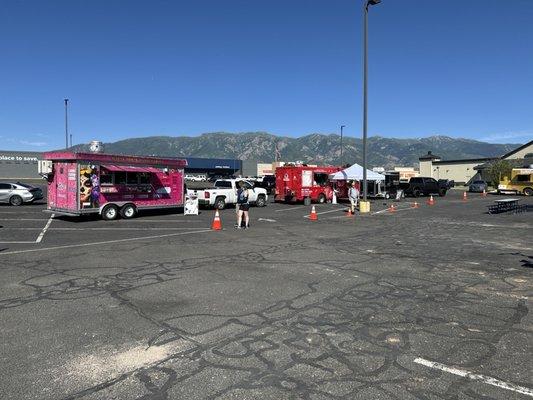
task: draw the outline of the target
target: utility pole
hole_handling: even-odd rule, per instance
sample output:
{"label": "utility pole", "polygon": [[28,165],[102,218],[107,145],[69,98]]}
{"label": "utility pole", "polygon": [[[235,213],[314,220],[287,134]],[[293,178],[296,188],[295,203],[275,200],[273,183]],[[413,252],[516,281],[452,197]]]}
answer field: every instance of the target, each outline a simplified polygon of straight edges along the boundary
{"label": "utility pole", "polygon": [[343,160],[343,130],[346,126],[345,125],[341,125],[340,128],[340,165],[342,166],[344,165]]}
{"label": "utility pole", "polygon": [[65,110],[65,133],[66,147],[64,148],[68,149],[69,147],[69,142],[68,123],[68,103],[69,99],[65,98],[64,100]]}

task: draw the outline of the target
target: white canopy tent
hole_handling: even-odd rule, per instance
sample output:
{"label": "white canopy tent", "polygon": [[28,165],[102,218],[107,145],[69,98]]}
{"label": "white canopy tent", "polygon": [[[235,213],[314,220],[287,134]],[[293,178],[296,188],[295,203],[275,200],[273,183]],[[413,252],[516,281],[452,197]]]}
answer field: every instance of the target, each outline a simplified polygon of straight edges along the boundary
{"label": "white canopy tent", "polygon": [[[329,175],[329,180],[354,180],[358,181],[363,180],[363,167],[358,164],[353,164],[353,165],[341,171]],[[381,182],[385,180],[385,176],[381,174],[367,169],[367,180],[370,181]]]}

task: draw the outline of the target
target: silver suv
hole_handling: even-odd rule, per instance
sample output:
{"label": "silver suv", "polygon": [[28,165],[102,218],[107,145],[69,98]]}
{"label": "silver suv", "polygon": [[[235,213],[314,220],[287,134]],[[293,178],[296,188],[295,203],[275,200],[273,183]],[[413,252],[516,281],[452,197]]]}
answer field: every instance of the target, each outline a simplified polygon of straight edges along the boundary
{"label": "silver suv", "polygon": [[36,200],[43,199],[43,191],[39,188],[35,187],[25,184],[19,182],[15,183],[10,183],[0,182],[0,203],[8,203],[14,206],[19,206],[25,203],[30,203]]}

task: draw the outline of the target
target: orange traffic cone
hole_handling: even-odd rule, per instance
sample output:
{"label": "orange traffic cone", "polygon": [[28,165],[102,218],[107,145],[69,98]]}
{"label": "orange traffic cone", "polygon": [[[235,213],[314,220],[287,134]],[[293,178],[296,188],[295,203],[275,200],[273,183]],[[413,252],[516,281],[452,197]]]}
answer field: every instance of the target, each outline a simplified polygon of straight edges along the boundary
{"label": "orange traffic cone", "polygon": [[396,208],[394,204],[395,203],[392,203],[389,208],[388,210],[391,214],[392,213],[396,212]]}
{"label": "orange traffic cone", "polygon": [[214,230],[222,230],[222,227],[218,209],[217,209],[213,220],[211,229]]}
{"label": "orange traffic cone", "polygon": [[417,202],[416,201],[412,204],[412,208],[419,208],[419,206]]}
{"label": "orange traffic cone", "polygon": [[318,218],[315,208],[315,207],[313,204],[310,216],[310,220],[314,221],[318,220]]}
{"label": "orange traffic cone", "polygon": [[353,217],[354,215],[351,210],[350,207],[347,211],[346,216],[349,217]]}
{"label": "orange traffic cone", "polygon": [[427,202],[428,205],[433,206],[435,203],[435,201],[432,195],[431,195]]}
{"label": "orange traffic cone", "polygon": [[487,195],[486,191],[484,188],[482,194],[481,192],[482,197],[486,197]]}
{"label": "orange traffic cone", "polygon": [[463,192],[463,196],[462,200],[465,201],[467,201],[467,192],[465,192],[467,191]]}

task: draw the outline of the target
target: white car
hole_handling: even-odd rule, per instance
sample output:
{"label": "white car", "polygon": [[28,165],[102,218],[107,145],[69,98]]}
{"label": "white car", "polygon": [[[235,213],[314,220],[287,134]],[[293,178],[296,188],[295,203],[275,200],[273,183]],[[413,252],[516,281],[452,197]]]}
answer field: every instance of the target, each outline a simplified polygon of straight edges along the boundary
{"label": "white car", "polygon": [[0,183],[0,203],[8,203],[14,206],[19,206],[25,203],[30,203],[34,201],[43,199],[43,191],[39,188],[18,182],[16,183]]}
{"label": "white car", "polygon": [[204,182],[208,180],[207,179],[206,175],[186,175],[185,178],[186,181],[200,182]]}
{"label": "white car", "polygon": [[268,201],[268,195],[266,189],[254,187],[251,182],[243,179],[220,179],[214,182],[214,188],[191,190],[187,192],[198,197],[199,203],[201,205],[214,207],[218,209],[224,209],[229,204],[235,204],[237,201],[237,196],[238,182],[243,181],[246,188],[250,190],[249,199],[250,204],[262,207],[266,206]]}

